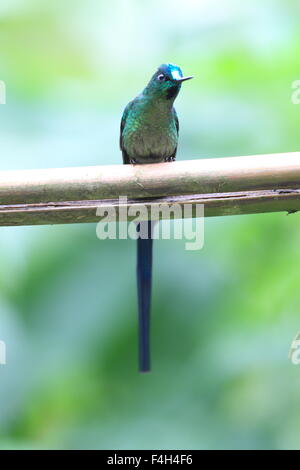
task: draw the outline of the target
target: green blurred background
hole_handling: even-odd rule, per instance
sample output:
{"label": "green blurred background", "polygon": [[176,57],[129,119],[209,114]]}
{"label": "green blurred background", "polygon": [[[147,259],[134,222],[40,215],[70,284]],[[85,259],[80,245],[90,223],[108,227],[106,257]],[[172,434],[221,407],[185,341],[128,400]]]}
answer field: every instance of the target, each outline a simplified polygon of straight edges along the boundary
{"label": "green blurred background", "polygon": [[[156,241],[155,248],[152,343],[153,349],[153,373],[144,376],[137,373],[135,246],[133,241],[99,241],[94,224],[62,226],[0,228],[0,338],[7,344],[7,365],[0,367],[0,448],[99,449],[103,448],[284,449],[300,447],[300,366],[292,365],[287,356],[292,339],[300,329],[300,215],[270,214],[210,219],[205,222],[205,247],[199,252],[184,251],[184,241]],[[176,103],[181,125],[178,159],[258,154],[300,150],[300,106],[291,104],[291,82],[300,78],[299,1],[268,1],[154,0],[150,2],[138,0],[82,1],[0,0],[0,78],[7,84],[7,104],[0,107],[0,170],[122,163],[118,142],[120,117],[125,104],[141,90],[161,62],[174,62],[196,78],[184,86]]]}

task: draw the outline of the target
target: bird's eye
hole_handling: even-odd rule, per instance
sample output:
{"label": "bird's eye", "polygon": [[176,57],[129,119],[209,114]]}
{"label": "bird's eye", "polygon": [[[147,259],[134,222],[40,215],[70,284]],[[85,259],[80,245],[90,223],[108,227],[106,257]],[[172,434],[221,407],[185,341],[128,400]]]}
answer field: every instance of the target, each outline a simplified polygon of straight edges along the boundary
{"label": "bird's eye", "polygon": [[167,77],[163,74],[160,74],[160,76],[159,74],[157,78],[159,81],[163,81],[167,79]]}

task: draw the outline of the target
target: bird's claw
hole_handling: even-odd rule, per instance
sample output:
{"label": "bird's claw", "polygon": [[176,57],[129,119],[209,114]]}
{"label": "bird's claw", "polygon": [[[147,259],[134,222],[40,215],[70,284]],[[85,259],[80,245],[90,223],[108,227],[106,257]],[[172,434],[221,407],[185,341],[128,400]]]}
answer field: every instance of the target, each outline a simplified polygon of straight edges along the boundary
{"label": "bird's claw", "polygon": [[174,162],[175,160],[175,156],[170,156],[172,157],[167,157],[165,158],[165,162]]}
{"label": "bird's claw", "polygon": [[137,164],[136,159],[132,158],[130,158],[129,161],[129,163],[133,165]]}

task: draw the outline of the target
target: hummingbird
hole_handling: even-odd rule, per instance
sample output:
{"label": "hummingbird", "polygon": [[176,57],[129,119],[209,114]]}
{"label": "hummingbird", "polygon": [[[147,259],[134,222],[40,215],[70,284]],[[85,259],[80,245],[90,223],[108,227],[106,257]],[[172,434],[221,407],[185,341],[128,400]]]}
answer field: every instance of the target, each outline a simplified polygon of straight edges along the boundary
{"label": "hummingbird", "polygon": [[[179,66],[169,63],[161,65],[151,78],[149,82],[142,92],[127,105],[123,113],[120,129],[120,146],[124,164],[143,164],[167,162],[175,161],[178,143],[179,123],[176,111],[173,105],[183,82],[194,77],[190,76],[184,77]],[[137,243],[137,280],[138,302],[139,336],[139,372],[150,372],[150,315],[152,272],[153,232],[154,223],[149,220],[138,224],[137,229],[138,234]]]}

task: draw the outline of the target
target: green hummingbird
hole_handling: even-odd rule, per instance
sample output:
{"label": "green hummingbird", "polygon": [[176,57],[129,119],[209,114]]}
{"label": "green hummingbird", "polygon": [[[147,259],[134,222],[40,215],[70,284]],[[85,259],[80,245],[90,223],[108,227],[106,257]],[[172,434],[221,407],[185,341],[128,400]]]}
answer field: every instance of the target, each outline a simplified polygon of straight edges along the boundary
{"label": "green hummingbird", "polygon": [[[170,63],[162,64],[154,74],[145,88],[138,96],[128,103],[123,113],[120,132],[120,148],[122,152],[124,164],[143,164],[175,161],[178,143],[179,123],[178,118],[173,104],[180,90],[182,82],[194,78],[190,76],[184,77],[180,67]],[[149,221],[138,224],[137,229],[140,236],[137,240],[137,280],[139,324],[139,368],[141,372],[150,372],[150,312],[152,269],[152,256],[153,242],[152,237],[153,223]],[[143,238],[140,237],[143,232]]]}

